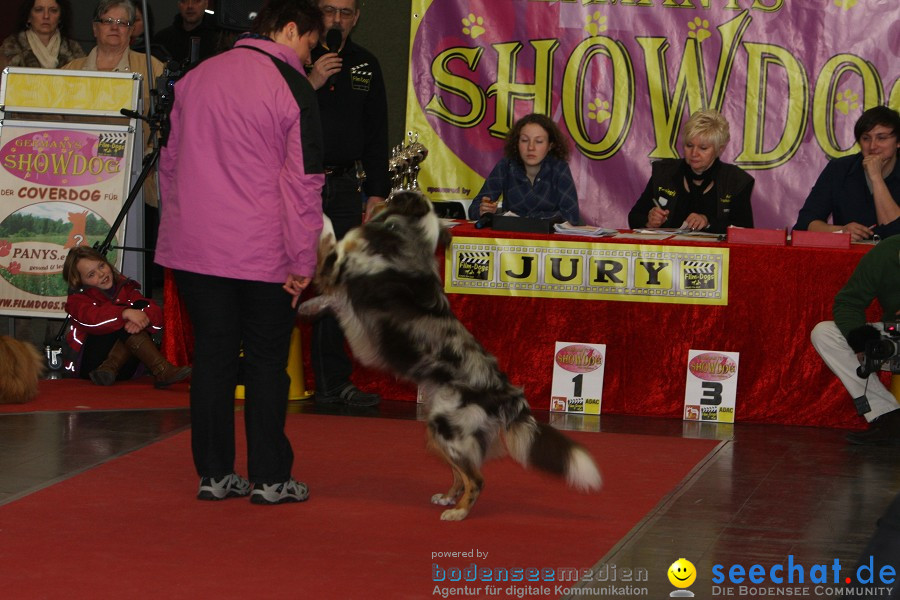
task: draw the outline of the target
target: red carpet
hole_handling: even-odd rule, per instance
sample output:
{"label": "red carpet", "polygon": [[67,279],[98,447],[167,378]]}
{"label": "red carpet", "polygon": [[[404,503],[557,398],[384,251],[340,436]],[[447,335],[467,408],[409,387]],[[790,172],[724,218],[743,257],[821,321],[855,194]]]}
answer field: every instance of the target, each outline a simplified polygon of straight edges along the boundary
{"label": "red carpet", "polygon": [[[428,503],[432,493],[447,490],[450,471],[424,450],[424,423],[412,421],[290,414],[287,427],[297,455],[294,473],[311,487],[311,499],[303,505],[257,506],[242,498],[213,503],[196,501],[188,431],[0,507],[0,556],[3,598],[310,598],[314,599],[431,598],[433,593],[432,566],[465,568],[473,563],[487,568],[590,568],[710,452],[716,441],[617,434],[572,434],[595,454],[606,481],[602,492],[588,496],[568,490],[559,482],[501,459],[485,466],[486,488],[467,521],[440,522],[441,508]],[[432,552],[487,552],[487,558],[432,558]]]}
{"label": "red carpet", "polygon": [[42,380],[39,385],[39,392],[36,398],[26,404],[0,404],[0,413],[11,413],[53,411],[112,410],[175,408],[187,408],[189,404],[189,384],[185,381],[160,390],[153,388],[153,380],[150,376],[117,383],[111,386],[96,386],[90,380],[74,379]]}

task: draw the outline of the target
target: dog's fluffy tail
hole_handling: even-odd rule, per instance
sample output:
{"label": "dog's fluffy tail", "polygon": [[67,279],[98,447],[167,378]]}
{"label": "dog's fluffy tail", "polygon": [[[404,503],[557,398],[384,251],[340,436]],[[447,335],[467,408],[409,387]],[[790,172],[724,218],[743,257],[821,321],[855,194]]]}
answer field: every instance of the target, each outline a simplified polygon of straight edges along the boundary
{"label": "dog's fluffy tail", "polygon": [[602,479],[599,471],[592,457],[584,448],[549,425],[537,422],[526,407],[506,428],[506,445],[511,456],[526,468],[532,466],[555,475],[564,476],[569,486],[584,491],[595,491],[601,487]]}
{"label": "dog's fluffy tail", "polygon": [[44,361],[35,347],[28,343],[22,342],[8,336],[0,336],[0,403],[18,404],[28,402],[38,393],[38,382],[44,368]]}

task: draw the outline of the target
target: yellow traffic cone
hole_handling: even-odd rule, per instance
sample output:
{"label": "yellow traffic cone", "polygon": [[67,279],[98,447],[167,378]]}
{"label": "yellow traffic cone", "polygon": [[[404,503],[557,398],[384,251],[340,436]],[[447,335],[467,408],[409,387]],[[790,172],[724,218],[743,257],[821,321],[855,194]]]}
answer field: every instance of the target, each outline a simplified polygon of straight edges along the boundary
{"label": "yellow traffic cone", "polygon": [[305,380],[303,368],[301,333],[299,328],[295,326],[291,337],[288,364],[286,369],[291,381],[289,391],[289,400],[302,400],[310,397],[314,394],[307,391],[305,387]]}
{"label": "yellow traffic cone", "polygon": [[[295,327],[292,332],[289,352],[288,363],[286,371],[290,378],[289,396],[288,400],[299,400],[306,399],[314,395],[306,390],[302,359],[302,346],[301,333],[299,328]],[[241,400],[245,399],[245,386],[240,384],[236,387],[235,394],[235,399]],[[243,350],[240,355],[243,356]]]}

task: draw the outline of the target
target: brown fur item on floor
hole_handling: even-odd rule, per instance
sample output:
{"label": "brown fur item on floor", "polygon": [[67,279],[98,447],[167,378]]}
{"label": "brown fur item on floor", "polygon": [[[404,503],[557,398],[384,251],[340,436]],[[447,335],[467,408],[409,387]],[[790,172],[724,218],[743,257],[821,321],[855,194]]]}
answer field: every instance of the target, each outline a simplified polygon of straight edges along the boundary
{"label": "brown fur item on floor", "polygon": [[0,336],[0,404],[18,404],[25,403],[33,399],[37,393],[39,380],[44,370],[44,359],[33,345],[20,341],[8,336]]}

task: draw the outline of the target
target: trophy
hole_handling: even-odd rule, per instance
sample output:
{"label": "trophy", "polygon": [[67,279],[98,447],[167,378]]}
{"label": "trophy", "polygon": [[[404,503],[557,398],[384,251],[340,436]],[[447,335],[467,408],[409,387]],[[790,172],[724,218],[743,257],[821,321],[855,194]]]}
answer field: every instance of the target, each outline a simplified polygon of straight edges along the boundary
{"label": "trophy", "polygon": [[394,146],[389,161],[389,170],[391,174],[392,184],[391,196],[399,191],[419,190],[418,177],[420,165],[428,155],[428,150],[418,139],[418,134],[410,131],[407,135],[407,144]]}
{"label": "trophy", "polygon": [[407,181],[408,189],[419,190],[418,179],[418,175],[421,163],[427,158],[428,152],[427,148],[422,143],[418,141],[418,134],[416,133],[413,138],[413,132],[408,132],[410,142],[407,147],[407,153],[409,164],[407,176]]}

